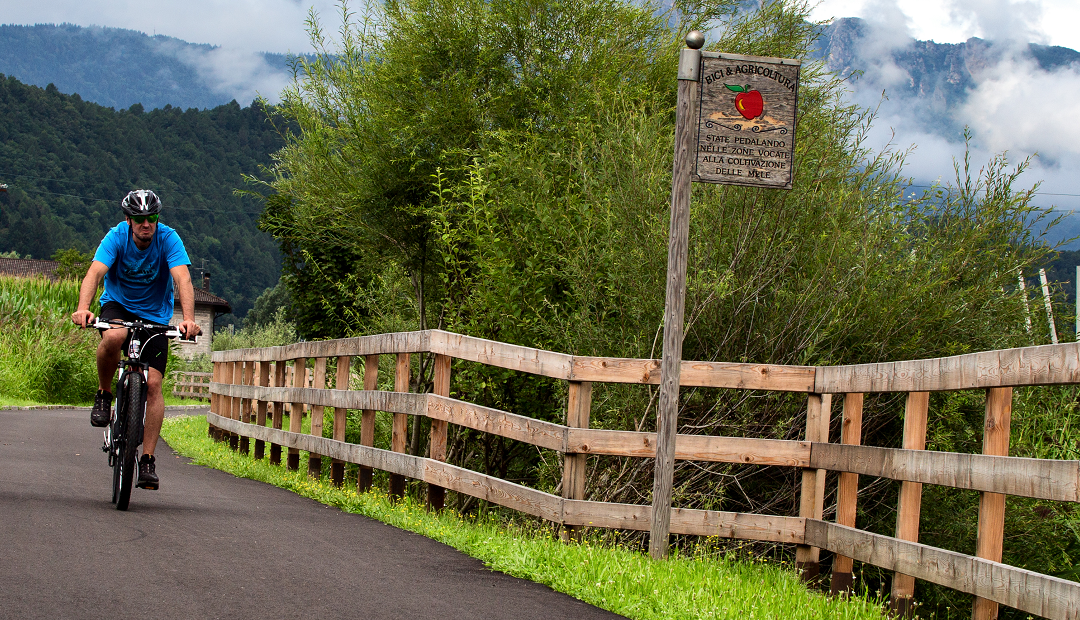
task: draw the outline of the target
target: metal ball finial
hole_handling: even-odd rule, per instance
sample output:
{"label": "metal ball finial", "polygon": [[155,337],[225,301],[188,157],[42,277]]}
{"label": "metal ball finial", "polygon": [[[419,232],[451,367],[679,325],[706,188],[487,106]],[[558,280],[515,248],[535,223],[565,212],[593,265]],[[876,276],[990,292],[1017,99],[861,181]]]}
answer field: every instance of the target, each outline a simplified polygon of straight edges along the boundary
{"label": "metal ball finial", "polygon": [[685,41],[687,46],[691,49],[698,49],[702,48],[705,42],[704,34],[701,31],[693,30],[686,34]]}

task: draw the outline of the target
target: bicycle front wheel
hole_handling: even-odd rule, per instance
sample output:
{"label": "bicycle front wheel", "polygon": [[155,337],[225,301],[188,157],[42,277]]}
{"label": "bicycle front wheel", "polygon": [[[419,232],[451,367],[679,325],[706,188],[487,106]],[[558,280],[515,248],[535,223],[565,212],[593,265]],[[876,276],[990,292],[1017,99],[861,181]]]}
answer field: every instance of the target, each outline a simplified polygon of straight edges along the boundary
{"label": "bicycle front wheel", "polygon": [[138,371],[126,374],[126,387],[124,391],[124,427],[121,439],[121,449],[117,459],[118,477],[116,509],[127,510],[135,475],[138,449],[141,438],[145,401],[143,397],[143,377]]}

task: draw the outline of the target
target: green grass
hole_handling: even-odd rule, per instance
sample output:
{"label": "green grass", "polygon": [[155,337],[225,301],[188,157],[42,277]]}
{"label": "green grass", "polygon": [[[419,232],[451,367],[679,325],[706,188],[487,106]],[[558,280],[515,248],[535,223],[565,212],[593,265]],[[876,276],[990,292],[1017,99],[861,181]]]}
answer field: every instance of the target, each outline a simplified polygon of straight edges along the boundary
{"label": "green grass", "polygon": [[381,490],[358,495],[354,490],[334,488],[328,481],[311,478],[303,471],[295,472],[232,451],[225,443],[214,442],[207,435],[207,423],[203,417],[184,416],[166,419],[162,435],[173,449],[199,463],[237,476],[266,482],[351,513],[357,513],[435,539],[483,561],[489,568],[547,585],[586,602],[634,619],[689,618],[745,620],[752,619],[884,619],[880,605],[862,598],[830,598],[806,589],[793,572],[772,564],[741,562],[714,556],[677,557],[657,562],[637,550],[603,546],[589,539],[580,544],[564,544],[552,538],[551,530],[538,526],[505,523],[490,515],[464,518],[448,510],[435,515],[412,499],[392,504]]}

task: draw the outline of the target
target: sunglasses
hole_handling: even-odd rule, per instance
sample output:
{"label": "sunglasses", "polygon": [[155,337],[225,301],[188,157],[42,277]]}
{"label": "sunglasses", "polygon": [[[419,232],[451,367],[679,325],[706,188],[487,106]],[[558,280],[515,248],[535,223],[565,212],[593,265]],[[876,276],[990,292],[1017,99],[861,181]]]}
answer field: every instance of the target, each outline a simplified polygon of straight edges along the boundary
{"label": "sunglasses", "polygon": [[138,216],[129,216],[132,222],[136,224],[142,224],[147,221],[151,223],[157,223],[159,216],[157,213],[152,215]]}

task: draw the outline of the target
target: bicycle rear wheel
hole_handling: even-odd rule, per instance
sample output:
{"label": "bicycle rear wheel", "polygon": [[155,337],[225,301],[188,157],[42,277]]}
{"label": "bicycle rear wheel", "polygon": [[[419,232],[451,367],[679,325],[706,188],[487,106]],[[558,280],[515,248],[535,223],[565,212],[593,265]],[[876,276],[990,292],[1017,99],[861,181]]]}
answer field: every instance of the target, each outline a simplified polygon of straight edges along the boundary
{"label": "bicycle rear wheel", "polygon": [[118,477],[116,508],[120,510],[127,510],[135,475],[138,448],[141,438],[145,401],[143,397],[143,377],[138,371],[126,374],[126,387],[124,391],[124,424],[120,452],[116,461],[117,470],[113,477]]}

